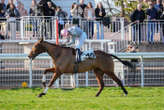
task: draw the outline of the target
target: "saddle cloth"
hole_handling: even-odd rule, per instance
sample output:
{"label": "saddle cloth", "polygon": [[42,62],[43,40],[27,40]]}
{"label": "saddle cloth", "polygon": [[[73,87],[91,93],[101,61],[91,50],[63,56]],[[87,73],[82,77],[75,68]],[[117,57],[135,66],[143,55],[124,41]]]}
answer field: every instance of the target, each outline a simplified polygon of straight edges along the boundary
{"label": "saddle cloth", "polygon": [[96,56],[93,50],[86,50],[88,51],[83,51],[81,55],[81,61],[83,61],[87,59],[95,59],[96,57]]}

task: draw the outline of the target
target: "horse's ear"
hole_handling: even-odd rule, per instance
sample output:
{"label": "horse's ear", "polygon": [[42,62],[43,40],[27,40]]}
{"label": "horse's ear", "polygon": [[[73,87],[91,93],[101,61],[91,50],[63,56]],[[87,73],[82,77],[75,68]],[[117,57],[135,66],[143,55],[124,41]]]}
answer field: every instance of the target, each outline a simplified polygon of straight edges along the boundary
{"label": "horse's ear", "polygon": [[44,41],[43,37],[38,41],[43,42]]}

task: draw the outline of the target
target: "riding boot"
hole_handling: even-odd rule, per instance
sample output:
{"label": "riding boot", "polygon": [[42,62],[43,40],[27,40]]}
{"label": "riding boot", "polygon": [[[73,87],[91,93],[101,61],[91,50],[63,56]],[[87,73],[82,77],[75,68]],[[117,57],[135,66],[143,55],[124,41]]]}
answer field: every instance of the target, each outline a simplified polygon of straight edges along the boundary
{"label": "riding boot", "polygon": [[81,61],[81,55],[80,57],[81,52],[79,48],[76,48],[76,62],[74,63],[80,63]]}

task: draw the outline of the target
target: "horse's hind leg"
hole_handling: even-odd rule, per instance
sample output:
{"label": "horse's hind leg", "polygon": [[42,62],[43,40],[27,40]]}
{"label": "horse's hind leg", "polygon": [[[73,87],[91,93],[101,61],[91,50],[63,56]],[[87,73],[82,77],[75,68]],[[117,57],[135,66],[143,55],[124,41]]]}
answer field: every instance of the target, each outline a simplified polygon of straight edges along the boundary
{"label": "horse's hind leg", "polygon": [[42,84],[45,89],[46,86],[46,76],[47,72],[51,72],[55,73],[56,69],[54,68],[48,68],[47,70],[46,68],[43,74],[42,80]]}
{"label": "horse's hind leg", "polygon": [[94,69],[94,72],[96,76],[97,81],[99,86],[99,90],[96,95],[96,97],[99,96],[102,91],[104,87],[103,77],[104,73],[100,70],[98,69]]}
{"label": "horse's hind leg", "polygon": [[115,81],[121,88],[125,94],[126,96],[128,93],[126,89],[125,89],[120,79],[112,72],[111,73],[107,73],[107,75]]}

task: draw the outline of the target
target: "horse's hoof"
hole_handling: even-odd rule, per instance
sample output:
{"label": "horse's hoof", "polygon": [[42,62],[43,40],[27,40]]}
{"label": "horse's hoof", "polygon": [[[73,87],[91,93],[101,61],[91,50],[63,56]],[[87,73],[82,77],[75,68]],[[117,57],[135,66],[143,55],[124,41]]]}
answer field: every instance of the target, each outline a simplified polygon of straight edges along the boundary
{"label": "horse's hoof", "polygon": [[100,94],[96,94],[96,97],[100,96],[98,95]]}
{"label": "horse's hoof", "polygon": [[45,93],[41,93],[37,96],[40,97],[44,96],[42,95],[47,95]]}
{"label": "horse's hoof", "polygon": [[127,96],[128,94],[127,90],[124,94],[124,96]]}

